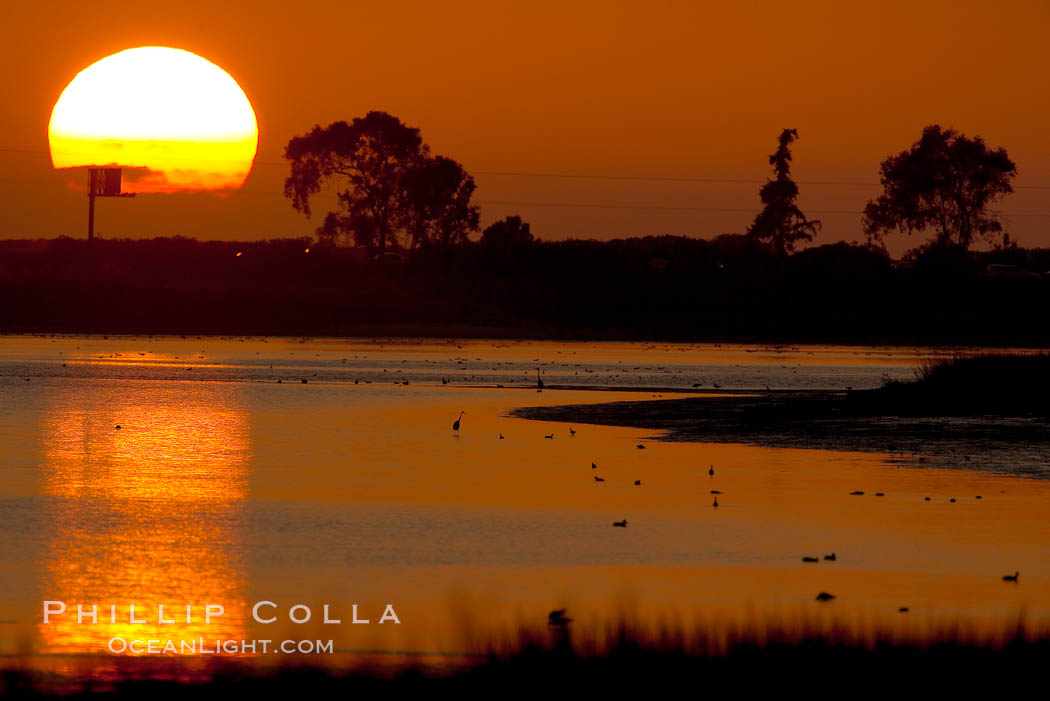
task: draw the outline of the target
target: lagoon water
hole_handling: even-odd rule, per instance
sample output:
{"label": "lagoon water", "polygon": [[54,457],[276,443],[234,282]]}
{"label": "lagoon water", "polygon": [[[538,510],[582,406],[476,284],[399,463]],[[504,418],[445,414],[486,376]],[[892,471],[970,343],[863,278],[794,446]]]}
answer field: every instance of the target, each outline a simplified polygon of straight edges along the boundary
{"label": "lagoon water", "polygon": [[[342,653],[460,655],[488,636],[545,624],[548,610],[567,607],[580,626],[600,626],[616,619],[744,626],[773,619],[918,633],[949,625],[992,632],[1023,617],[1034,626],[1050,619],[1050,483],[1001,471],[905,469],[887,455],[661,442],[658,434],[630,428],[544,423],[506,417],[513,407],[672,397],[697,390],[875,387],[886,378],[907,379],[933,351],[907,348],[787,347],[427,340],[8,337],[0,339],[0,653],[51,659],[101,653],[112,636],[256,638],[293,635],[332,638]],[[215,622],[80,625],[70,615],[43,626],[40,613],[43,600],[151,608],[220,603],[227,612]],[[278,603],[282,619],[268,627],[251,622],[248,611],[260,599]],[[300,602],[316,612],[311,623],[296,627],[283,612]],[[402,624],[376,625],[385,605],[394,604]],[[345,625],[323,627],[318,620],[326,602]],[[349,625],[353,603],[370,626]],[[829,605],[813,602],[820,590],[837,595]],[[465,411],[460,437],[452,436],[451,423]],[[836,561],[801,562],[835,552]],[[1017,585],[1000,577],[1021,570]],[[535,391],[537,369],[548,389]]]}

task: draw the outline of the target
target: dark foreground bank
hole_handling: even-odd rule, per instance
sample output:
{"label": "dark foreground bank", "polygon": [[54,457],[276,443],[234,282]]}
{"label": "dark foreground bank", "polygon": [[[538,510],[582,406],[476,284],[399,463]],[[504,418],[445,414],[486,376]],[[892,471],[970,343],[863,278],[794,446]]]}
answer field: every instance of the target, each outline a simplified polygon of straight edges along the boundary
{"label": "dark foreground bank", "polygon": [[640,640],[627,634],[597,655],[568,640],[527,640],[511,654],[492,654],[479,663],[442,671],[415,666],[395,671],[369,667],[346,673],[303,666],[263,672],[249,665],[226,664],[214,666],[203,681],[177,681],[179,675],[119,682],[97,682],[57,688],[53,681],[24,672],[8,671],[0,679],[0,690],[5,698],[88,697],[174,699],[286,698],[407,697],[449,698],[507,696],[514,698],[578,695],[590,698],[651,698],[654,694],[685,693],[689,695],[787,693],[821,697],[865,692],[914,694],[935,691],[942,695],[960,691],[1024,689],[1041,682],[1050,649],[1050,639],[1033,639],[1022,631],[998,644],[976,643],[946,638],[923,645],[880,639],[860,643],[841,633],[795,636],[783,633],[761,641],[740,638],[721,651],[709,649],[710,641],[669,636],[660,641]]}

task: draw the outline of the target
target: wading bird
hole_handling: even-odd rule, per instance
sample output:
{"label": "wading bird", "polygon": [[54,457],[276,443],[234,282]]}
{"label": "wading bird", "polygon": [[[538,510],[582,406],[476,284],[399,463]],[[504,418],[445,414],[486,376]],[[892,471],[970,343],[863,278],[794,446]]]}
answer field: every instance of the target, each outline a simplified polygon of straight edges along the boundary
{"label": "wading bird", "polygon": [[537,376],[537,388],[538,390],[542,390],[544,388],[544,384],[540,376],[540,373],[538,369],[536,370]]}
{"label": "wading bird", "polygon": [[720,505],[718,504],[717,495],[714,499],[712,506],[716,508]]}
{"label": "wading bird", "polygon": [[458,436],[461,424],[462,418],[465,413],[464,411],[461,411],[460,416],[453,422],[452,429],[455,436]]}

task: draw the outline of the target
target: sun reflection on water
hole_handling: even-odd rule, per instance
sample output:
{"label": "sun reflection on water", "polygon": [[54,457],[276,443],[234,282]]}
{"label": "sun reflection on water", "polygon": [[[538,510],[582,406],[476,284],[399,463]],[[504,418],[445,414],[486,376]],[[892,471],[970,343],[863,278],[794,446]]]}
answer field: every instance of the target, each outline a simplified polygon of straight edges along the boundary
{"label": "sun reflection on water", "polygon": [[[236,551],[247,490],[246,468],[250,446],[248,414],[238,406],[235,387],[144,386],[141,392],[123,382],[121,387],[98,386],[87,392],[73,388],[55,393],[42,425],[44,463],[42,490],[47,499],[49,535],[40,591],[44,600],[65,601],[67,613],[37,625],[40,652],[55,654],[106,654],[109,639],[210,640],[244,637],[244,567]],[[77,624],[76,605],[99,606],[98,624]],[[204,605],[222,604],[226,612],[205,625]],[[178,623],[158,623],[158,604]],[[128,605],[135,604],[137,617],[147,623],[130,623]],[[186,623],[186,604],[191,605],[191,623]],[[110,607],[116,605],[117,618],[111,623]]]}

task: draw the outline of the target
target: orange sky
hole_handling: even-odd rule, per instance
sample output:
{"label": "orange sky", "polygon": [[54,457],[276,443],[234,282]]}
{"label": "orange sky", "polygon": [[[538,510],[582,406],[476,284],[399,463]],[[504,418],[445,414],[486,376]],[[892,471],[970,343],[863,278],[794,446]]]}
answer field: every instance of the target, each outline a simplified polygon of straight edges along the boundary
{"label": "orange sky", "polygon": [[[760,180],[781,127],[796,127],[802,135],[794,154],[798,181],[876,182],[879,160],[910,145],[927,123],[940,122],[1006,147],[1020,168],[1016,184],[1048,188],[1018,190],[1001,208],[1010,213],[1050,212],[1050,41],[1050,4],[1039,2],[740,3],[575,1],[514,3],[493,1],[368,3],[343,0],[304,3],[181,0],[101,4],[78,2],[6,3],[0,31],[2,130],[0,134],[0,238],[85,234],[86,198],[67,184],[87,176],[52,171],[47,152],[47,124],[55,100],[77,72],[107,55],[135,46],[160,45],[188,49],[223,67],[240,83],[257,113],[260,133],[258,162],[242,191],[233,194],[145,195],[132,200],[100,201],[95,230],[106,237],[168,235],[245,239],[310,234],[320,221],[302,218],[279,193],[286,171],[280,156],[287,139],[312,127],[381,108],[420,128],[435,151],[459,160],[477,177],[483,224],[517,211],[547,238],[673,233],[708,236],[744,230],[757,208],[757,184],[508,177],[493,172],[599,174]],[[817,243],[858,238],[860,208],[878,187],[802,184],[801,206],[826,223]],[[1008,217],[1006,226],[1024,244],[1050,245],[1050,217]],[[630,208],[539,206],[535,203],[639,206]]]}

